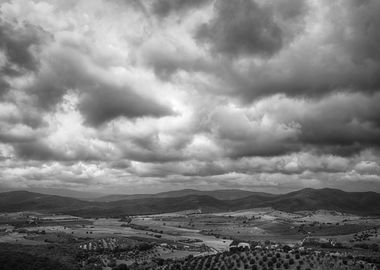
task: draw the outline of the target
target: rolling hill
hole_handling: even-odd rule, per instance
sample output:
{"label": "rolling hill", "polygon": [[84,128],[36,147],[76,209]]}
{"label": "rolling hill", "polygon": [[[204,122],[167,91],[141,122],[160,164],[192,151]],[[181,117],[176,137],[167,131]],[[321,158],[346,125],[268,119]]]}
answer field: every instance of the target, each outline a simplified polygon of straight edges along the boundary
{"label": "rolling hill", "polygon": [[188,195],[189,191],[173,192],[165,195],[173,197],[159,197],[137,198],[104,202],[100,201],[85,201],[73,198],[42,194],[23,191],[0,193],[0,212],[31,211],[40,211],[44,212],[69,214],[87,217],[115,216],[174,212],[193,209],[200,209],[204,212],[212,212],[231,211],[247,209],[259,207],[271,207],[275,209],[290,212],[325,209],[338,211],[362,215],[380,215],[380,194],[373,192],[346,192],[334,189],[305,189],[285,194],[276,195],[263,193],[254,193],[247,197],[221,200],[209,195],[203,195],[202,192]]}
{"label": "rolling hill", "polygon": [[10,192],[0,193],[0,212],[32,211],[53,211],[63,211],[68,209],[79,208],[84,209],[93,205],[88,202],[73,198],[69,197],[65,197],[53,195],[49,195],[25,191],[12,191]]}
{"label": "rolling hill", "polygon": [[367,215],[367,214],[374,215],[380,215],[380,194],[373,192],[345,192],[340,190],[324,188],[326,189],[304,189],[299,191],[293,192],[279,196],[279,198],[272,200],[270,203],[273,208],[289,212],[308,210],[316,210],[321,209],[334,210],[344,212]]}

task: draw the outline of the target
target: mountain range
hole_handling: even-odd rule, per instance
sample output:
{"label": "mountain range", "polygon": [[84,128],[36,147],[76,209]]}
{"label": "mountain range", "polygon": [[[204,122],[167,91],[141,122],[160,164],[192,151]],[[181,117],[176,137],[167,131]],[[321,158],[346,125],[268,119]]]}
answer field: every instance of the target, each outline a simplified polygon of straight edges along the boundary
{"label": "mountain range", "polygon": [[346,192],[335,189],[312,189],[308,188],[284,194],[274,194],[254,192],[239,190],[230,190],[202,191],[190,189],[153,194],[119,195],[104,196],[92,201],[78,199],[74,198],[23,191],[16,191],[0,193],[0,212],[33,211],[68,214],[86,217],[113,217],[125,215],[152,214],[198,209],[205,213],[232,211],[261,207],[271,207],[275,209],[290,212],[325,209],[361,215],[380,215],[380,194],[373,192]]}
{"label": "mountain range", "polygon": [[222,200],[229,200],[238,199],[246,197],[257,194],[264,194],[266,193],[261,193],[243,190],[236,189],[216,190],[208,191],[204,191],[192,189],[181,189],[183,190],[178,190],[158,193],[154,194],[134,194],[130,195],[126,194],[116,194],[108,195],[100,197],[93,199],[93,201],[101,201],[106,202],[122,200],[140,199],[149,198],[166,198],[179,197],[193,195],[199,195],[210,196],[217,199]]}

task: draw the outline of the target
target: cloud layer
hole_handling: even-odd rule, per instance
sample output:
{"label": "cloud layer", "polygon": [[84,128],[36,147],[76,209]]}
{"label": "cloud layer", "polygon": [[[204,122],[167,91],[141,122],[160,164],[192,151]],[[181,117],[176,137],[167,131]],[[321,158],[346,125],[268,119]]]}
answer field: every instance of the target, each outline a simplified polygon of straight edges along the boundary
{"label": "cloud layer", "polygon": [[280,192],[307,187],[335,187],[350,190],[380,190],[380,65],[379,0],[302,1],[227,0],[91,1],[14,1],[0,3],[0,188],[63,188],[101,192],[150,192],[187,187],[203,189],[234,188]]}

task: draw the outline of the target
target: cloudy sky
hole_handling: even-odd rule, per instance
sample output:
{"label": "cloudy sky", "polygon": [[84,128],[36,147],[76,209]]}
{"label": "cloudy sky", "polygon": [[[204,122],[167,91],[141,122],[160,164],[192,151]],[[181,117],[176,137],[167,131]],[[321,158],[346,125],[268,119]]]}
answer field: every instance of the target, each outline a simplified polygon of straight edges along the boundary
{"label": "cloudy sky", "polygon": [[236,188],[272,192],[283,192],[309,187],[315,188],[332,187],[347,190],[380,190],[380,1],[374,0],[98,0],[46,1],[2,0],[0,4],[0,190],[19,189],[65,189],[109,193],[142,193],[186,188],[209,189]]}

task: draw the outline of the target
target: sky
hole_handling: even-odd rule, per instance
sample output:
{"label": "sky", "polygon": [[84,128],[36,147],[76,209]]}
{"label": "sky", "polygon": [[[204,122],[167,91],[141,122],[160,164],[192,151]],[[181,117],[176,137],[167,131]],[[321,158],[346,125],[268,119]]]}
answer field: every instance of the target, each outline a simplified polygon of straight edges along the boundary
{"label": "sky", "polygon": [[305,188],[337,188],[349,191],[380,191],[380,1],[376,0],[90,0],[46,1],[0,0],[0,190],[66,189],[81,192],[114,193],[148,193],[189,188],[205,190],[220,189],[241,189],[279,193]]}

